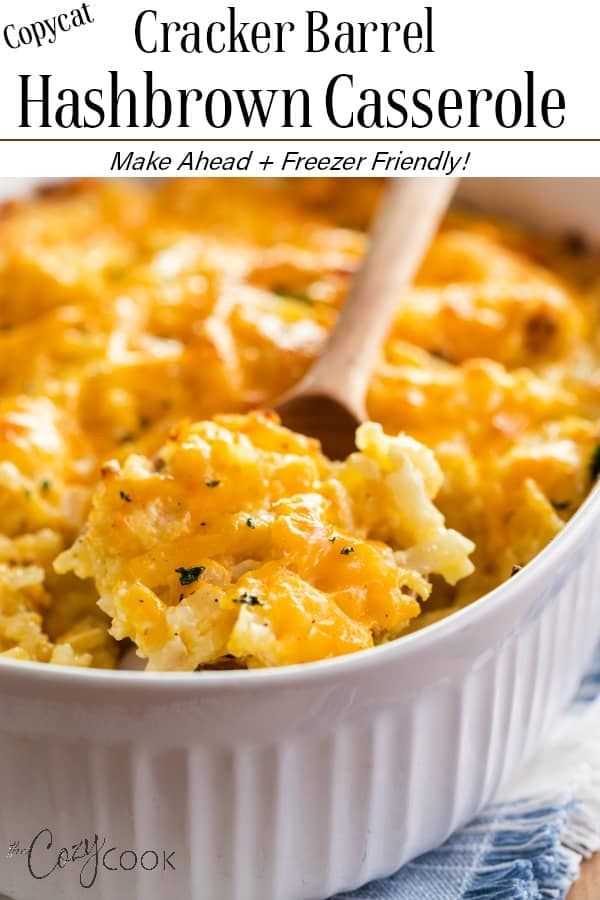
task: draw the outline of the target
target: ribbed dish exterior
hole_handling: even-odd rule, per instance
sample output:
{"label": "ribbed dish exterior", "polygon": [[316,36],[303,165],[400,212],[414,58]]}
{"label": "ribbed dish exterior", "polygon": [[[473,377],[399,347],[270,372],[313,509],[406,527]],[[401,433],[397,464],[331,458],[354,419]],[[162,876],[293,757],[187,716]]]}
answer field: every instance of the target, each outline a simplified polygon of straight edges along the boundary
{"label": "ribbed dish exterior", "polygon": [[[501,782],[533,748],[573,692],[598,638],[600,618],[598,527],[596,516],[573,540],[559,544],[548,562],[516,576],[505,597],[489,598],[457,617],[457,626],[438,628],[367,654],[291,672],[228,681],[227,673],[162,680],[54,672],[47,676],[43,667],[9,664],[0,666],[0,888],[16,900],[81,900],[85,897],[113,900],[318,900],[394,871],[406,861],[435,846],[484,806]],[[59,851],[97,833],[105,848],[119,848],[108,858],[116,872],[100,864],[93,888],[81,888],[79,860],[37,881],[28,871],[26,854],[5,855],[16,840],[23,849],[45,825],[53,831],[53,848],[38,841],[32,860],[39,873],[47,870]],[[118,868],[118,853],[135,851],[139,863],[131,872]],[[145,862],[161,861],[151,872],[140,869],[139,860],[146,850]]]}

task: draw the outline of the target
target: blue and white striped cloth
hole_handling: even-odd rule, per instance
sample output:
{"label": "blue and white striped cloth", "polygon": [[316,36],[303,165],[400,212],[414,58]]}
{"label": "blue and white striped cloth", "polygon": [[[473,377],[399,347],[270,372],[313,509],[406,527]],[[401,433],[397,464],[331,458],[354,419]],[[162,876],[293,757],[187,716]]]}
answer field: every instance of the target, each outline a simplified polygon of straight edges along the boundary
{"label": "blue and white striped cloth", "polygon": [[418,858],[387,879],[371,883],[355,891],[338,896],[333,900],[544,900],[562,900],[577,877],[582,858],[600,849],[600,646],[589,673],[583,680],[576,698],[543,747],[488,809],[469,825],[453,835],[441,847]]}

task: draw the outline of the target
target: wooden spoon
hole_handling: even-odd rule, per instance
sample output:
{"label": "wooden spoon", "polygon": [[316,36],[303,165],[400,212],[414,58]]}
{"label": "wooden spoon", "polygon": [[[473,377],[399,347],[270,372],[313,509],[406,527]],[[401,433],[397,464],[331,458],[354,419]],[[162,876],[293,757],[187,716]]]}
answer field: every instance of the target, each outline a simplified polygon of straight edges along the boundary
{"label": "wooden spoon", "polygon": [[343,459],[355,449],[354,437],[357,425],[366,420],[366,393],[372,371],[405,289],[409,286],[456,189],[458,179],[446,178],[390,179],[372,230],[369,248],[323,353],[299,383],[276,404],[276,410],[287,427],[320,439],[325,454],[334,459]]}

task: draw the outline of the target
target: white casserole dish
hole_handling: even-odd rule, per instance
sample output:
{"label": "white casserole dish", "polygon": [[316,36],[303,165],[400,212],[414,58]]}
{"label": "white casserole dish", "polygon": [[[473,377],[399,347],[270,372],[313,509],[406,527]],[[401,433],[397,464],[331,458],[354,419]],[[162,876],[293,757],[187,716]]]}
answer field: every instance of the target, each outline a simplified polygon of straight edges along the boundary
{"label": "white casserole dish", "polygon": [[[600,635],[600,553],[600,495],[596,490],[565,529],[524,571],[466,610],[399,641],[349,657],[285,669],[189,675],[91,671],[0,661],[0,890],[16,900],[166,900],[319,900],[396,870],[409,859],[441,843],[449,833],[475,815],[524,756],[531,752],[576,687]],[[464,194],[486,207],[562,228],[577,226],[594,241],[600,232],[600,181],[469,181]],[[94,880],[94,856],[82,870],[80,841],[106,840]],[[52,831],[52,848],[46,831],[35,843],[28,871],[29,855],[8,850],[17,842],[25,849],[44,827]],[[44,878],[64,846],[70,858]]]}

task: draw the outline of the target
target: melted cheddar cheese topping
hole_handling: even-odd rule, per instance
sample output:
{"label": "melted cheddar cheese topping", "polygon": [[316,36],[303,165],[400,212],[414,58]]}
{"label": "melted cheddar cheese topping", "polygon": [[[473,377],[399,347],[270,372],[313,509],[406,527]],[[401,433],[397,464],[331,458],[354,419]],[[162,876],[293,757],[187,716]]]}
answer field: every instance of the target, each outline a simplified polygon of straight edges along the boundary
{"label": "melted cheddar cheese topping", "polygon": [[129,640],[153,669],[191,669],[204,665],[277,665],[351,652],[428,623],[481,596],[535,556],[580,505],[598,473],[600,263],[574,240],[542,238],[514,226],[461,212],[451,212],[434,241],[413,287],[398,299],[398,313],[371,381],[367,405],[372,422],[358,433],[358,451],[342,464],[329,463],[310,440],[287,432],[268,416],[246,412],[267,407],[300,378],[321,350],[360,261],[381,186],[373,181],[234,181],[191,179],[141,184],[112,181],[72,184],[5,207],[0,223],[0,651],[11,658],[114,667]]}
{"label": "melted cheddar cheese topping", "polygon": [[179,426],[153,461],[133,454],[122,464],[107,464],[86,528],[74,546],[56,560],[57,571],[74,571],[81,579],[94,578],[100,592],[100,605],[111,618],[114,637],[132,639],[151,669],[192,670],[230,656],[249,665],[267,666],[304,662],[367,648],[375,641],[399,634],[418,613],[431,588],[426,578],[434,571],[453,583],[472,572],[468,556],[474,545],[448,528],[432,501],[443,477],[433,453],[407,437],[388,438],[377,424],[362,425],[357,434],[358,451],[341,464],[327,461],[315,441],[282,428],[273,414],[227,415],[203,423]]}

